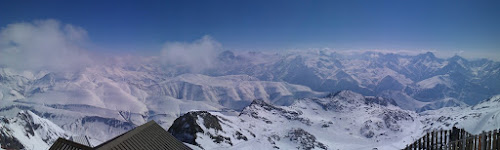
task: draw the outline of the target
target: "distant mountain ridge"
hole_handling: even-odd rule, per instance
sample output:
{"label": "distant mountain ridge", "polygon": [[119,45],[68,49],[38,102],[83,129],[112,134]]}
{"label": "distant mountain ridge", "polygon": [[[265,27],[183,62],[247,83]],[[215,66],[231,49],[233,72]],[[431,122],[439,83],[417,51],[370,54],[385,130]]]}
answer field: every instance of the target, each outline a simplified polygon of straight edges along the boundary
{"label": "distant mountain ridge", "polygon": [[[229,57],[221,59],[221,64],[207,73],[212,75],[245,74],[256,77],[261,80],[280,81],[307,86],[316,91],[325,92],[340,90],[352,90],[367,95],[381,96],[388,91],[398,91],[420,101],[431,102],[448,98],[453,98],[471,105],[498,93],[500,89],[500,63],[486,59],[468,60],[457,55],[446,59],[436,57],[431,51],[413,56],[391,53],[367,52],[356,54],[342,54],[337,51],[319,51],[293,52],[282,54],[233,52],[227,51],[222,54],[234,53]],[[264,62],[252,59],[253,57],[270,58]]]}
{"label": "distant mountain ridge", "polygon": [[[197,72],[190,72],[186,66],[172,66],[161,64],[157,57],[147,57],[140,61],[88,67],[68,72],[32,71],[21,71],[10,68],[0,68],[0,115],[9,118],[15,117],[19,111],[28,110],[52,122],[68,132],[95,137],[97,141],[104,141],[150,120],[154,120],[164,128],[171,126],[177,118],[193,110],[199,110],[224,114],[238,114],[256,103],[255,99],[274,107],[297,107],[302,103],[314,104],[319,109],[340,113],[358,110],[350,106],[372,106],[389,107],[411,113],[425,113],[445,107],[456,110],[478,105],[480,101],[500,93],[500,63],[484,59],[478,60],[468,60],[457,56],[447,59],[437,58],[432,52],[411,56],[398,54],[371,52],[348,54],[332,51],[309,51],[276,53],[262,52],[225,51],[219,55],[212,68]],[[357,99],[346,105],[341,101],[328,101],[327,95],[346,94],[350,92],[333,92],[346,90],[356,94],[352,94]],[[300,111],[290,111],[285,117],[293,118]],[[306,136],[310,135],[297,128],[293,132]],[[249,134],[242,132],[249,140]],[[372,134],[366,129],[367,136]],[[304,126],[307,119],[302,119]],[[372,131],[375,136],[378,132]],[[294,140],[300,142],[298,137]],[[379,113],[391,113],[384,111]]]}

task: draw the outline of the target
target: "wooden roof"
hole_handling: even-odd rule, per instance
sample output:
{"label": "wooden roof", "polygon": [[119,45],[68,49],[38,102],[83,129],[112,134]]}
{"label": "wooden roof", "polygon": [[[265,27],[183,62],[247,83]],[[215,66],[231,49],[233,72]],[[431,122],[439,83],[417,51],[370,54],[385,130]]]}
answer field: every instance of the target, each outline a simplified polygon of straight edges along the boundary
{"label": "wooden roof", "polygon": [[[97,150],[111,150],[109,149],[118,150],[180,150],[191,150],[191,149],[178,140],[156,123],[153,120],[147,123],[133,129],[93,148],[87,147],[77,147],[77,149],[68,149],[71,150],[76,150],[79,148],[82,150],[86,150],[86,148]],[[58,149],[60,143],[57,142],[61,141],[58,139],[52,146],[49,150],[67,150],[65,149]],[[86,146],[71,141],[60,138],[65,142],[69,141],[80,146]]]}
{"label": "wooden roof", "polygon": [[73,136],[69,139],[72,141],[76,142],[77,143],[81,143],[79,144],[85,145],[91,147],[92,147],[92,146],[89,141],[87,136]]}
{"label": "wooden roof", "polygon": [[94,148],[83,145],[79,143],[74,142],[63,138],[58,138],[54,144],[48,149],[51,150],[91,150]]}

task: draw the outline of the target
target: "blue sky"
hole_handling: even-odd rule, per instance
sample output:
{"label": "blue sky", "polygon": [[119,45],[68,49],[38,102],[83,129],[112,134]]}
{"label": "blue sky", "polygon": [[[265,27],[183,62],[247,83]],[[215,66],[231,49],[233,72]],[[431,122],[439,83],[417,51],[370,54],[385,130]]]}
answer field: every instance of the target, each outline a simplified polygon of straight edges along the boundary
{"label": "blue sky", "polygon": [[0,1],[0,26],[4,27],[8,24],[19,22],[29,22],[39,19],[55,19],[61,22],[79,26],[86,30],[92,43],[104,49],[123,51],[158,51],[166,41],[192,41],[208,34],[221,43],[225,49],[246,50],[295,49],[321,48],[326,47],[343,50],[353,49],[358,50],[376,49],[397,50],[428,50],[473,52],[483,54],[500,54],[500,1],[362,1],[358,0],[342,1],[228,1],[222,0],[208,1],[189,1],[48,1]]}

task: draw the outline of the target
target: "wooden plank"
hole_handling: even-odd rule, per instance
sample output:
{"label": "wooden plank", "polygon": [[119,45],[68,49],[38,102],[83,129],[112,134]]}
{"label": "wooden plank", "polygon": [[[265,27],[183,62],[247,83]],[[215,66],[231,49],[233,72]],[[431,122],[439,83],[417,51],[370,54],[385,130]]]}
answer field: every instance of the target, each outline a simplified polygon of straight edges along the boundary
{"label": "wooden plank", "polygon": [[457,146],[457,148],[458,150],[460,145],[461,147],[461,140],[460,140],[462,136],[462,129],[459,129],[458,132]]}
{"label": "wooden plank", "polygon": [[473,148],[473,137],[471,134],[468,138],[468,147],[467,145],[468,149],[472,150]]}
{"label": "wooden plank", "polygon": [[472,149],[473,147],[473,143],[472,145],[473,141],[473,135],[469,134],[468,139],[467,137],[468,144],[467,145],[467,149]]}
{"label": "wooden plank", "polygon": [[496,149],[496,134],[497,130],[495,129],[492,134],[492,149]]}
{"label": "wooden plank", "polygon": [[435,135],[435,131],[432,131],[430,135],[431,135],[430,138],[430,148],[429,146],[430,150],[431,150],[435,149],[433,148],[435,144],[434,141]]}
{"label": "wooden plank", "polygon": [[488,137],[487,141],[488,141],[487,149],[492,149],[492,142],[493,144],[492,135],[492,131],[489,131],[488,133]]}
{"label": "wooden plank", "polygon": [[498,142],[498,136],[497,136],[499,131],[497,130],[499,129],[495,129],[492,134],[492,139],[493,137],[492,142],[492,149],[498,149],[499,146],[497,140]]}
{"label": "wooden plank", "polygon": [[432,143],[432,130],[429,134],[428,132],[427,143],[428,143],[426,148],[431,149]]}
{"label": "wooden plank", "polygon": [[500,128],[497,133],[497,149],[499,149],[500,150]]}
{"label": "wooden plank", "polygon": [[484,135],[484,149],[486,150],[490,149],[489,145],[490,147],[490,143],[489,140],[488,142],[489,138],[488,132],[485,132]]}
{"label": "wooden plank", "polygon": [[459,146],[461,146],[461,139],[460,141],[462,134],[461,136],[462,132],[462,129],[459,129],[458,132],[458,137],[456,147],[457,150],[460,150]]}
{"label": "wooden plank", "polygon": [[421,146],[423,150],[425,147],[425,138],[422,138],[421,141]]}
{"label": "wooden plank", "polygon": [[468,150],[469,149],[468,145],[469,147],[469,138],[468,140],[469,134],[467,133],[465,133],[464,140],[463,139],[464,143],[464,148]]}
{"label": "wooden plank", "polygon": [[429,133],[426,134],[426,139],[425,140],[426,144],[425,147],[428,148],[430,147],[429,137]]}
{"label": "wooden plank", "polygon": [[473,136],[473,144],[472,148],[475,149],[477,149],[476,142],[476,140],[477,136]]}
{"label": "wooden plank", "polygon": [[441,144],[440,143],[440,139],[439,141],[440,137],[441,130],[438,131],[436,131],[436,149],[440,149]]}
{"label": "wooden plank", "polygon": [[497,129],[496,131],[497,131],[495,135],[496,135],[496,139],[495,143],[497,143],[497,144],[496,148],[499,149],[500,149],[500,130]]}
{"label": "wooden plank", "polygon": [[444,139],[445,137],[444,141],[446,145],[448,145],[450,141],[449,142],[449,138],[450,134],[448,130],[445,130],[445,134]]}
{"label": "wooden plank", "polygon": [[434,134],[434,144],[433,149],[437,149],[438,143],[438,139],[437,141],[438,137],[438,131],[435,131]]}
{"label": "wooden plank", "polygon": [[439,144],[438,145],[438,141],[439,133],[438,135],[439,131],[435,131],[435,138],[434,136],[435,140],[434,138],[434,144],[433,149],[437,149]]}
{"label": "wooden plank", "polygon": [[422,148],[422,142],[421,144],[422,138],[421,138],[419,139],[418,139],[417,143],[418,141],[418,146],[417,144],[419,150],[420,149]]}
{"label": "wooden plank", "polygon": [[484,139],[484,134],[485,136],[484,132],[480,134],[479,139],[479,146],[480,144],[479,148],[482,150],[486,149],[485,148]]}
{"label": "wooden plank", "polygon": [[466,133],[464,129],[462,129],[462,137],[460,141],[461,141],[460,149],[463,150],[467,150],[465,149],[466,147]]}
{"label": "wooden plank", "polygon": [[493,147],[494,145],[494,131],[489,131],[489,141],[490,145],[489,143],[490,150],[491,149],[495,148]]}
{"label": "wooden plank", "polygon": [[500,149],[500,130],[496,129],[495,132],[496,130],[495,135],[495,144],[496,142],[495,147],[496,149]]}
{"label": "wooden plank", "polygon": [[440,131],[437,131],[436,142],[437,147],[435,148],[439,149],[443,149],[441,147],[442,143],[441,145],[441,139],[440,141],[441,137],[442,130],[438,130]]}
{"label": "wooden plank", "polygon": [[[443,139],[443,135],[444,131],[442,130],[441,130],[439,138],[439,145],[442,145],[444,144]],[[441,146],[441,147],[442,147],[443,146]]]}
{"label": "wooden plank", "polygon": [[474,149],[474,135],[471,135],[470,140],[470,148],[471,150]]}
{"label": "wooden plank", "polygon": [[422,146],[420,147],[424,148],[425,146],[425,134],[421,139],[421,144]]}
{"label": "wooden plank", "polygon": [[465,149],[467,150],[471,149],[469,148],[470,146],[470,142],[469,144],[470,140],[468,137],[469,137],[469,134],[465,134],[467,135],[465,139]]}

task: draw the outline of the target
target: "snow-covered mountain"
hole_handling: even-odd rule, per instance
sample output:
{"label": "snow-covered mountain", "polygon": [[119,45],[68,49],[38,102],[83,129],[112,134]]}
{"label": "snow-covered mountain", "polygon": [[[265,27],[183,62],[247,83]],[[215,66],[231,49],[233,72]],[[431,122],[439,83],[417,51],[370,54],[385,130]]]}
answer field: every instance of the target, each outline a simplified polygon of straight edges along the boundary
{"label": "snow-covered mountain", "polygon": [[66,130],[76,134],[88,135],[96,138],[100,141],[105,141],[134,127],[153,119],[166,128],[170,126],[176,117],[191,110],[210,110],[241,109],[250,103],[254,99],[264,99],[280,105],[291,104],[293,99],[321,95],[321,92],[314,92],[308,87],[281,82],[261,81],[246,75],[234,75],[214,77],[198,74],[185,74],[173,77],[164,76],[154,71],[134,71],[123,68],[103,67],[85,68],[78,72],[40,72],[35,75],[31,72],[19,72],[6,68],[2,69],[0,81],[0,87],[2,102],[0,109],[0,115],[12,116],[20,110],[30,110],[52,121]]}
{"label": "snow-covered mountain", "polygon": [[46,119],[41,118],[32,112],[30,111],[20,111],[14,118],[10,118],[0,117],[0,137],[1,135],[0,144],[2,149],[25,149],[29,150],[38,149],[48,149],[52,143],[53,143],[60,137],[67,138],[68,134],[61,128],[50,121]]}
{"label": "snow-covered mountain", "polygon": [[435,110],[427,111],[420,113],[426,118],[425,122],[429,126],[425,128],[438,129],[451,129],[451,127],[456,126],[460,128],[463,128],[470,133],[474,134],[478,134],[484,131],[489,131],[500,128],[500,95],[496,95],[477,104],[472,106],[464,107],[451,107],[443,108]]}
{"label": "snow-covered mountain", "polygon": [[[450,113],[472,105],[477,105],[482,100],[497,94],[500,89],[500,63],[484,59],[478,60],[469,60],[456,56],[448,59],[438,58],[431,53],[412,55],[373,52],[357,53],[348,53],[325,50],[272,53],[273,52],[259,52],[227,51],[220,53],[211,68],[197,72],[190,71],[189,66],[162,64],[158,57],[143,57],[135,59],[117,57],[109,63],[66,71],[28,70],[17,70],[10,68],[0,68],[0,116],[14,118],[19,111],[28,110],[52,122],[66,131],[76,135],[86,135],[94,138],[97,144],[129,130],[150,120],[154,120],[167,129],[173,124],[175,119],[193,110],[207,111],[213,115],[228,118],[257,121],[263,118],[252,118],[252,106],[261,103],[253,100],[259,99],[273,107],[287,112],[300,114],[300,118],[311,121],[311,127],[301,121],[293,130],[305,136],[314,135],[317,147],[334,147],[318,134],[322,125],[316,118],[327,118],[323,121],[336,123],[343,128],[350,127],[349,132],[330,129],[326,132],[340,132],[340,136],[353,135],[367,142],[369,147],[378,147],[382,145],[394,145],[401,136],[414,135],[404,128],[402,133],[394,131],[386,125],[382,128],[370,127],[362,132],[358,128],[377,125],[378,121],[384,120],[384,115],[396,111],[398,115],[408,113],[415,121],[409,121],[404,116],[400,122],[419,122],[418,112],[433,112],[429,110],[443,111],[442,107],[452,107]],[[358,93],[351,96],[360,98],[346,104],[338,98],[327,97],[329,92],[348,90]],[[261,113],[269,113],[271,122],[277,120],[293,122],[298,120],[290,120],[263,109]],[[241,134],[250,139],[252,130],[243,124],[233,123],[234,126],[241,126]],[[347,122],[346,117],[354,113],[364,116],[364,120]],[[293,129],[279,130],[279,137],[284,138]],[[257,128],[261,130],[270,130],[277,126]],[[274,146],[282,147],[286,145],[276,141]],[[338,106],[342,109],[322,108]],[[301,138],[295,137],[295,146]],[[202,147],[219,147],[220,143],[216,145]],[[377,145],[376,140],[385,141]],[[377,137],[378,133],[385,135]],[[362,111],[358,107],[367,109]],[[374,134],[371,138],[365,137]],[[405,142],[411,141],[403,138]]]}
{"label": "snow-covered mountain", "polygon": [[403,110],[396,106],[393,100],[376,97],[366,96],[350,91],[342,91],[323,98],[311,98],[299,99],[289,106],[276,106],[269,104],[262,100],[256,100],[242,110],[238,116],[227,115],[219,112],[196,111],[187,113],[176,120],[169,130],[174,136],[188,143],[199,146],[205,149],[221,148],[228,149],[254,149],[258,146],[262,149],[346,149],[397,148],[403,148],[405,144],[412,142],[410,137],[419,135],[423,125],[420,121],[417,113],[407,110]]}
{"label": "snow-covered mountain", "polygon": [[261,81],[256,78],[246,75],[234,75],[213,77],[197,74],[184,74],[174,78],[168,79],[155,85],[148,87],[149,92],[157,95],[155,96],[170,96],[178,99],[215,102],[229,108],[240,109],[246,106],[254,99],[263,99],[279,105],[287,105],[291,104],[293,99],[300,97],[308,97],[320,95],[318,92],[314,92],[308,87],[279,82]]}
{"label": "snow-covered mountain", "polygon": [[233,115],[222,112],[195,111],[187,113],[175,120],[173,124],[168,131],[180,140],[197,146],[201,149],[339,149],[401,149],[421,137],[429,130],[450,129],[454,126],[464,128],[474,134],[499,128],[500,119],[498,116],[500,112],[500,96],[496,96],[477,105],[463,108],[457,107],[426,111],[420,114],[397,107],[393,100],[379,97],[366,96],[350,91],[342,91],[322,98],[310,98],[300,99],[290,106],[274,106],[262,100],[255,100],[237,115]]}
{"label": "snow-covered mountain", "polygon": [[[351,53],[323,50],[317,51],[307,51],[280,53],[231,52],[231,51],[224,52],[220,64],[212,70],[206,72],[211,75],[246,74],[267,81],[283,81],[294,84],[305,85],[316,91],[327,92],[342,90],[351,90],[365,95],[382,96],[389,92],[398,92],[419,101],[432,102],[447,99],[454,99],[472,105],[484,99],[496,94],[500,91],[500,63],[486,59],[468,60],[457,55],[447,59],[439,58],[430,52],[414,55],[407,55],[375,52]],[[265,61],[256,58],[266,58]]]}

